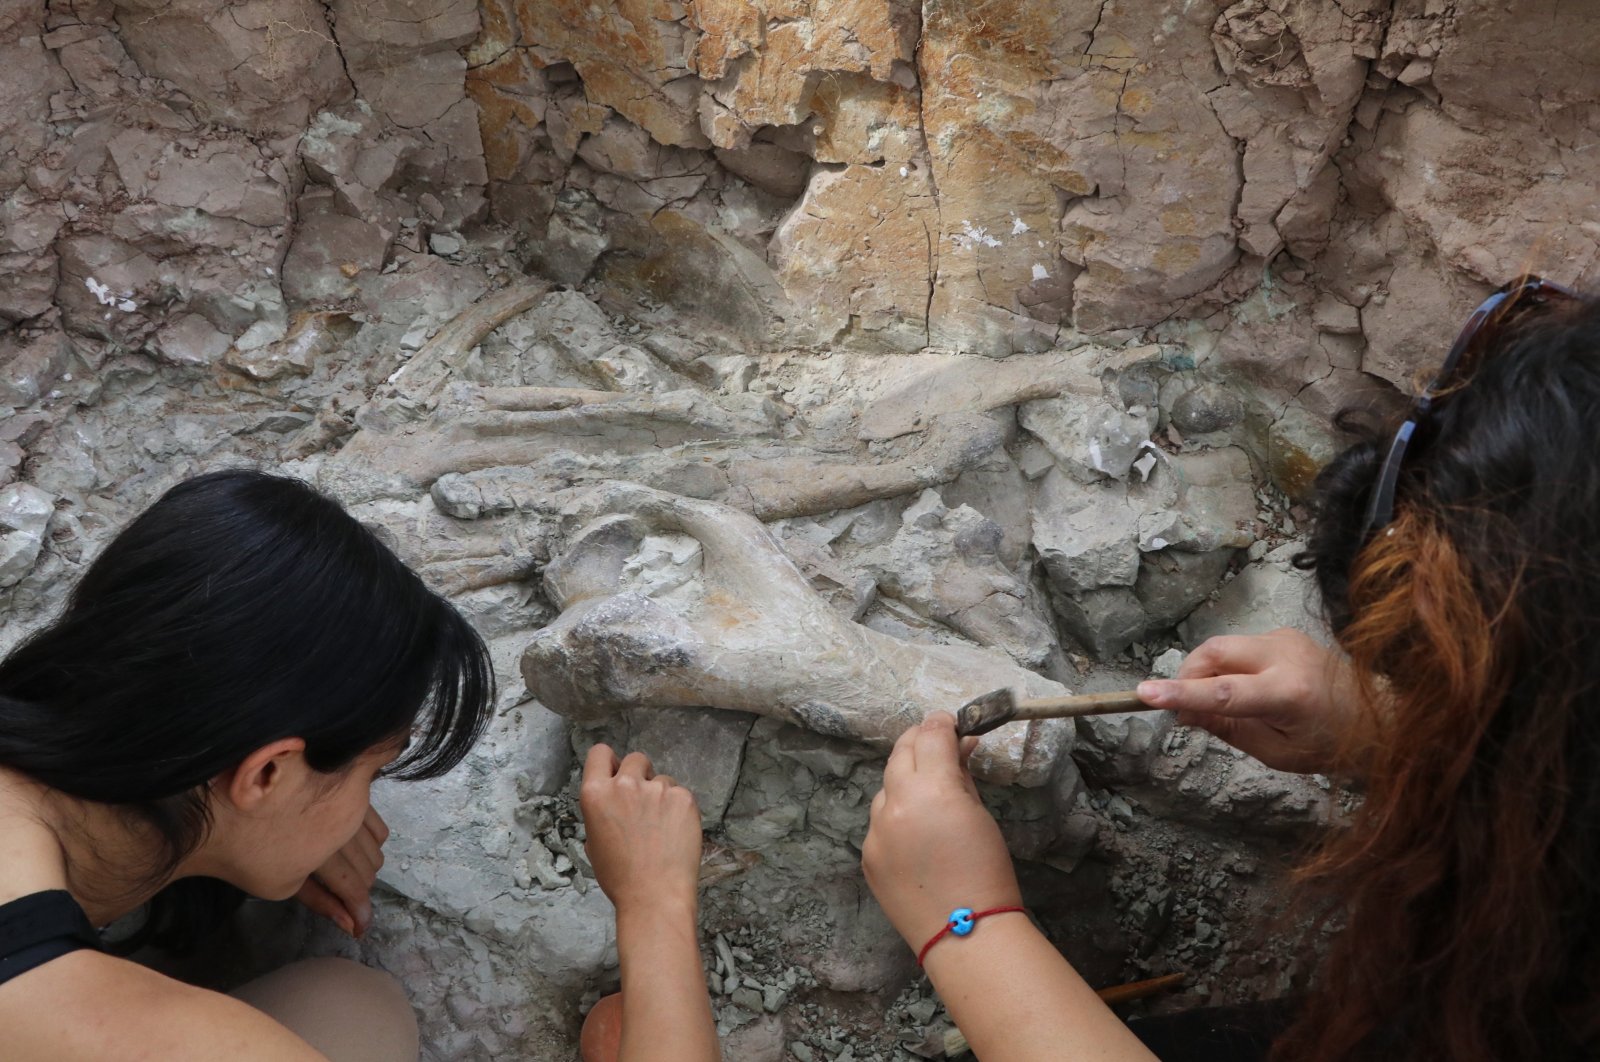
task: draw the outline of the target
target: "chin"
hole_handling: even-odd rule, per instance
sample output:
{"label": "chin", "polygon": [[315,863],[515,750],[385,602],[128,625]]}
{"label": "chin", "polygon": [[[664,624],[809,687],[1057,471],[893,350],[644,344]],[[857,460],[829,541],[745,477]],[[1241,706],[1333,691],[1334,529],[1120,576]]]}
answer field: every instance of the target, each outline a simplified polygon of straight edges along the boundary
{"label": "chin", "polygon": [[241,889],[257,899],[272,901],[282,901],[294,898],[308,879],[306,876],[287,883],[282,882],[270,883],[256,881],[247,885],[236,883]]}

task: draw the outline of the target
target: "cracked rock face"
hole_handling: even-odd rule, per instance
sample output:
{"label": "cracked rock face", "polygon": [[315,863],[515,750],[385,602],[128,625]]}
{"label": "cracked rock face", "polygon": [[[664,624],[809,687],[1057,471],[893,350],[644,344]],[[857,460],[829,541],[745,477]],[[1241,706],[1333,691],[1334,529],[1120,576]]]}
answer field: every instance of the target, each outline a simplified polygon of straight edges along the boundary
{"label": "cracked rock face", "polygon": [[[504,693],[492,735],[450,778],[382,793],[395,830],[376,931],[357,946],[282,913],[210,958],[209,978],[305,953],[354,953],[401,975],[418,1006],[430,1060],[570,1055],[580,1007],[616,982],[608,909],[584,860],[571,765],[596,740],[648,750],[702,796],[707,969],[728,1057],[910,1058],[949,1026],[859,887],[859,849],[886,742],[907,722],[1003,684],[1040,692],[1122,689],[1210,635],[1317,624],[1294,554],[1316,470],[1343,444],[1328,424],[1341,407],[1395,408],[1490,286],[1525,268],[1580,286],[1600,283],[1600,13],[1588,6],[1399,0],[1066,0],[712,0],[654,4],[527,0],[0,0],[0,649],[42,624],[107,538],[173,481],[241,462],[305,478],[337,496],[470,616],[490,642]],[[1290,943],[1252,937],[1255,912],[1282,905],[1281,868],[1350,799],[1323,780],[1281,777],[1162,716],[1135,715],[997,734],[975,761],[1041,921],[1099,984],[1184,969],[1218,1001],[1277,994],[1297,970]]]}

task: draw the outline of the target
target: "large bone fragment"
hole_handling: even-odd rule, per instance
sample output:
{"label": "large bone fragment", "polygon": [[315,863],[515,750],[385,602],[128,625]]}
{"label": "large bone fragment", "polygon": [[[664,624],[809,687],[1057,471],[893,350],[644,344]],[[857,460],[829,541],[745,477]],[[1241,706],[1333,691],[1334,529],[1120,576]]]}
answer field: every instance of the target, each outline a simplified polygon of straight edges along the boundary
{"label": "large bone fragment", "polygon": [[367,428],[357,433],[322,471],[323,484],[337,490],[348,501],[391,493],[403,496],[425,490],[446,473],[467,473],[503,466],[531,466],[560,451],[599,456],[660,451],[693,444],[753,439],[772,434],[776,426],[770,418],[724,409],[700,392],[684,390],[657,395],[572,392],[566,403],[538,390],[462,388],[424,419],[383,431]]}
{"label": "large bone fragment", "polygon": [[[553,490],[621,479],[696,498],[721,500],[766,520],[817,514],[851,508],[881,498],[905,496],[953,480],[988,459],[1005,444],[1002,430],[991,418],[976,414],[954,414],[939,418],[928,432],[902,444],[902,455],[869,465],[855,455],[834,455],[752,436],[689,442],[671,448],[623,447],[618,432],[598,436],[607,446],[594,446],[598,435],[548,433],[537,444],[524,437],[499,440],[492,445],[480,438],[464,448],[451,440],[451,430],[398,445],[413,454],[409,475],[419,480],[437,471],[432,494],[442,510],[465,520],[546,509]],[[402,452],[392,438],[382,444],[358,436],[351,444],[368,465],[391,467]],[[496,402],[559,402],[551,394],[511,395],[512,389],[497,389]],[[620,410],[643,398],[612,393],[606,402]],[[520,453],[528,460],[485,467],[480,461]]]}
{"label": "large bone fragment", "polygon": [[[1002,652],[975,647],[911,643],[853,624],[819,597],[758,519],[727,506],[675,496],[633,484],[613,483],[582,493],[569,509],[570,538],[545,571],[546,590],[563,614],[537,633],[522,657],[527,688],[545,705],[574,719],[596,719],[625,708],[645,706],[714,707],[749,711],[886,749],[903,730],[934,710],[953,710],[974,696],[1007,686],[1035,696],[1065,693],[1064,687],[1018,666]],[[1071,724],[1050,720],[1010,725],[984,738],[972,760],[974,774],[994,783],[1042,785],[1072,742]]]}
{"label": "large bone fragment", "polygon": [[1071,395],[1083,400],[1101,396],[1104,390],[1100,375],[1107,370],[1118,370],[1159,355],[1159,348],[1152,346],[1116,349],[1086,346],[1067,352],[1015,356],[1000,360],[974,356],[954,358],[914,375],[873,401],[861,414],[858,437],[867,441],[885,440],[927,429],[937,417],[960,411],[983,412],[1021,403]]}
{"label": "large bone fragment", "polygon": [[390,379],[391,393],[378,400],[424,402],[437,393],[463,363],[472,349],[500,325],[532,307],[549,292],[552,284],[542,279],[528,277],[474,303],[443,327]]}

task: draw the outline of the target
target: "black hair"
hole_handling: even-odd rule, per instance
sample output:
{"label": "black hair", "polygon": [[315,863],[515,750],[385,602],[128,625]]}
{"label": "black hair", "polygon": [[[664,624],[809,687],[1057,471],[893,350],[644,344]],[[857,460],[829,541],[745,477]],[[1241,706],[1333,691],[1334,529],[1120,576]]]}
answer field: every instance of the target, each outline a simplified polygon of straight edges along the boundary
{"label": "black hair", "polygon": [[1399,1060],[1592,1059],[1600,1056],[1600,665],[1600,453],[1594,438],[1600,403],[1600,298],[1560,298],[1507,321],[1486,336],[1481,360],[1419,419],[1400,471],[1393,522],[1367,535],[1364,515],[1396,425],[1368,423],[1363,438],[1322,472],[1310,548],[1296,563],[1315,572],[1329,620],[1362,685],[1359,733],[1367,795],[1348,830],[1338,831],[1300,877],[1342,913],[1345,927],[1322,960],[1319,983],[1274,1057],[1314,1062],[1377,1057]]}
{"label": "black hair", "polygon": [[[1600,297],[1580,297],[1525,316],[1501,331],[1467,381],[1435,402],[1432,411],[1419,422],[1403,462],[1397,488],[1396,512],[1412,504],[1445,514],[1460,545],[1484,557],[1521,558],[1531,576],[1542,566],[1554,566],[1546,575],[1575,566],[1585,569],[1599,553],[1590,546],[1600,535],[1600,460],[1597,456],[1595,418],[1600,409]],[[1347,583],[1367,540],[1363,534],[1365,509],[1397,425],[1362,410],[1347,410],[1336,419],[1353,443],[1319,473],[1309,546],[1295,564],[1315,572],[1329,625],[1337,633],[1351,622]],[[1585,616],[1600,603],[1574,602]]]}
{"label": "black hair", "polygon": [[[83,575],[61,615],[0,661],[0,763],[68,796],[119,807],[147,825],[164,845],[150,876],[162,877],[201,842],[210,824],[205,784],[265,745],[290,736],[304,739],[307,765],[334,774],[386,741],[410,735],[410,746],[384,774],[403,779],[435,777],[459,763],[480,735],[493,709],[494,677],[488,650],[471,625],[339,504],[298,481],[247,469],[195,476],[171,489],[114,538]],[[149,922],[172,944],[186,937],[184,912],[158,902]],[[205,889],[186,879],[168,888],[199,901]]]}

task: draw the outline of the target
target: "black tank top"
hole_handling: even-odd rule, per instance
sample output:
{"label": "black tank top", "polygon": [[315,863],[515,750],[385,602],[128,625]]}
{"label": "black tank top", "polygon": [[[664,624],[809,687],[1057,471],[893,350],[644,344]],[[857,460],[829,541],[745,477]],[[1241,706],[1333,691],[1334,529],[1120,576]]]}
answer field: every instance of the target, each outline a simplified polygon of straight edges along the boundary
{"label": "black tank top", "polygon": [[34,893],[0,905],[0,985],[58,957],[83,948],[100,949],[100,939],[81,907],[65,889]]}

